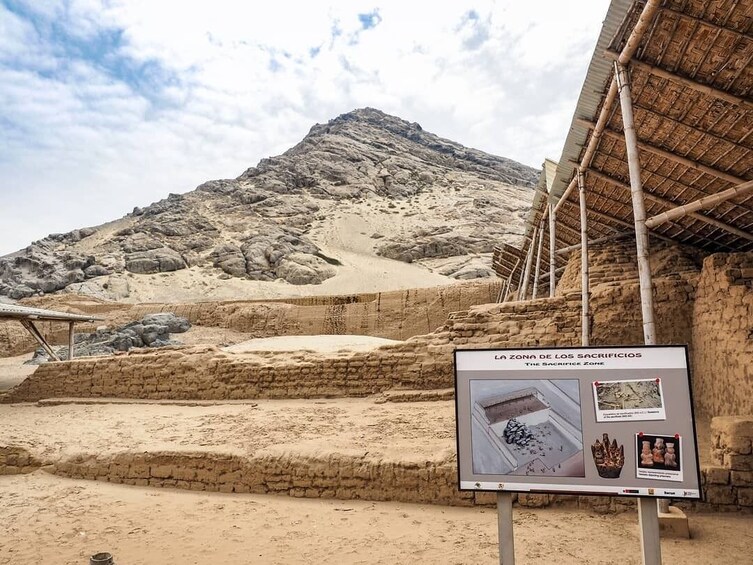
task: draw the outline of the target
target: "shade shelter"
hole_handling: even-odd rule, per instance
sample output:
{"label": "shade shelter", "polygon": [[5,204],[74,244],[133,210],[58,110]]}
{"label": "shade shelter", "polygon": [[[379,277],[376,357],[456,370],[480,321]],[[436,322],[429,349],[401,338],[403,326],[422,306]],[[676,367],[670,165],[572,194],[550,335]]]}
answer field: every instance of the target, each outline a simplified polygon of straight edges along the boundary
{"label": "shade shelter", "polygon": [[75,322],[91,322],[103,319],[96,317],[55,311],[9,304],[0,304],[0,320],[18,320],[36,340],[45,351],[52,361],[61,361],[35,323],[36,321],[63,322],[68,324],[69,329],[68,352],[68,359],[73,359],[74,353]]}

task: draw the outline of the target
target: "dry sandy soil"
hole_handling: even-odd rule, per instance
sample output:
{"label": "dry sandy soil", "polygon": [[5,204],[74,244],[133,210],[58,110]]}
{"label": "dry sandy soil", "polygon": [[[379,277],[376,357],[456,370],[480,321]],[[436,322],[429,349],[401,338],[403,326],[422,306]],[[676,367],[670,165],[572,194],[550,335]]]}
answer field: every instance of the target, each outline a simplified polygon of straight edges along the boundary
{"label": "dry sandy soil", "polygon": [[[318,500],[256,495],[231,495],[122,486],[99,482],[62,479],[39,471],[32,474],[0,477],[0,565],[30,565],[40,563],[59,565],[85,565],[92,554],[105,550],[113,554],[117,564],[134,565],[249,563],[278,564],[393,564],[397,563],[498,564],[495,510],[360,501]],[[539,510],[515,509],[516,557],[521,565],[615,564],[636,565],[640,563],[637,517],[633,512],[612,516],[601,516],[581,511],[552,508]],[[662,540],[664,563],[748,565],[752,564],[750,517],[695,514],[691,516],[692,540]]]}

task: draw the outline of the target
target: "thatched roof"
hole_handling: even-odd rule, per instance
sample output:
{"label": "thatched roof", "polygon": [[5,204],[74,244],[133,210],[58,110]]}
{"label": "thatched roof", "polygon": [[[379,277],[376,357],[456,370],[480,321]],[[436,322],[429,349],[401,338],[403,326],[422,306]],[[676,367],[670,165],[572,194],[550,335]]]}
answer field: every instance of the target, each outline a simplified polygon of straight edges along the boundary
{"label": "thatched roof", "polygon": [[[651,20],[628,65],[647,214],[650,219],[669,210],[741,185],[753,178],[753,0],[664,0]],[[558,203],[582,162],[613,78],[613,62],[623,49],[646,3],[615,0],[611,1],[549,193],[550,202]],[[608,112],[606,124],[585,172],[589,240],[613,236],[634,230],[629,174],[619,99]],[[655,237],[692,245],[708,251],[743,251],[753,249],[753,193],[748,193],[657,225],[650,230]],[[557,212],[557,249],[580,243],[578,190],[571,190]],[[529,217],[523,253],[529,247],[534,228],[540,225],[548,242],[548,222],[541,222],[544,207],[535,203]],[[542,264],[548,264],[548,245],[543,246]]]}

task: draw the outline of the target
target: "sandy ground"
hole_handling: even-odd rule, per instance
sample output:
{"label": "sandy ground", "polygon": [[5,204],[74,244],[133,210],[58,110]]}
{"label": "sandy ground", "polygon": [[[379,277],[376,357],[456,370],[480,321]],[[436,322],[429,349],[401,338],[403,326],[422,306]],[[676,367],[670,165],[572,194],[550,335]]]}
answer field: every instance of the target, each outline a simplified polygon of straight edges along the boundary
{"label": "sandy ground", "polygon": [[[107,483],[62,479],[39,471],[33,474],[0,477],[0,565],[30,565],[40,563],[59,565],[84,565],[92,554],[105,550],[113,554],[117,564],[139,565],[239,563],[288,564],[332,563],[337,564],[393,564],[397,563],[498,564],[495,510],[359,501],[296,499],[272,496],[208,493],[120,486]],[[636,565],[641,562],[637,517],[634,511],[610,517],[574,510],[549,508],[540,510],[516,509],[514,515],[516,558],[521,565],[615,564]],[[691,516],[692,540],[662,540],[664,563],[748,565],[753,564],[751,517],[695,514]]]}
{"label": "sandy ground", "polygon": [[13,357],[0,358],[0,391],[8,390],[21,382],[36,370],[37,365],[24,365],[24,363],[32,358],[33,354],[29,353]]}
{"label": "sandy ground", "polygon": [[226,352],[243,353],[259,351],[305,351],[309,350],[328,353],[342,350],[357,351],[367,351],[385,345],[400,343],[399,341],[376,337],[355,335],[322,335],[318,336],[285,336],[269,338],[260,338],[248,340],[225,348]]}
{"label": "sandy ground", "polygon": [[454,401],[374,404],[370,399],[333,399],[329,400],[256,400],[251,404],[230,404],[207,406],[181,406],[155,403],[39,406],[35,404],[0,404],[0,421],[2,425],[2,444],[25,447],[48,462],[83,454],[112,454],[120,452],[161,451],[207,451],[248,456],[291,452],[311,455],[337,453],[387,460],[443,460],[455,452]]}

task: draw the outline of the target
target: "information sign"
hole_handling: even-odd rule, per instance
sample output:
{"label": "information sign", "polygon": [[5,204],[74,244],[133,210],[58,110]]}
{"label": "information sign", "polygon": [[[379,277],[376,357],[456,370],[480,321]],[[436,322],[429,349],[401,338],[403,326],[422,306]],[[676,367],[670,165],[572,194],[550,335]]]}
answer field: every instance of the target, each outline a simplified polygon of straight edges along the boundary
{"label": "information sign", "polygon": [[686,346],[637,346],[537,349],[459,350],[455,352],[456,401],[459,489],[463,490],[590,494],[700,499],[700,479]]}

